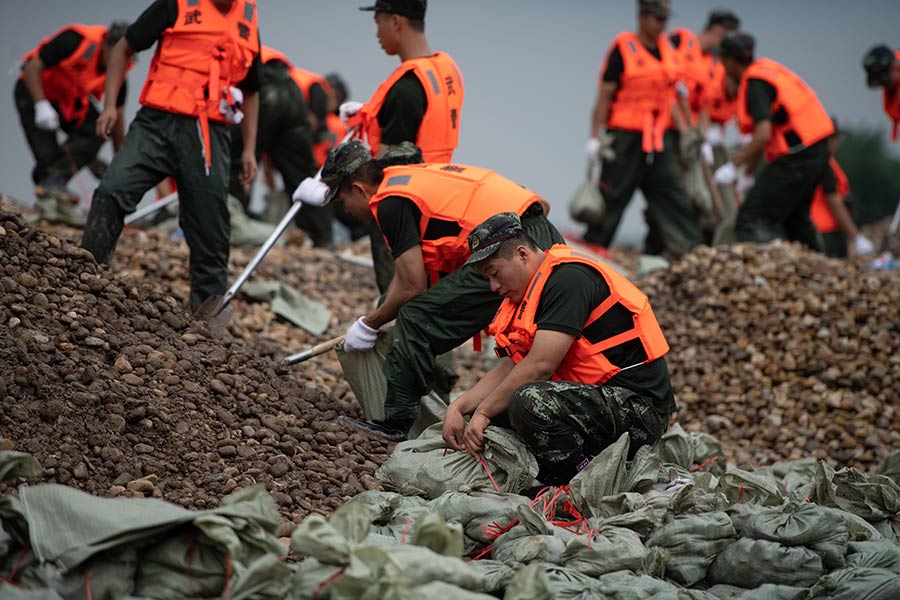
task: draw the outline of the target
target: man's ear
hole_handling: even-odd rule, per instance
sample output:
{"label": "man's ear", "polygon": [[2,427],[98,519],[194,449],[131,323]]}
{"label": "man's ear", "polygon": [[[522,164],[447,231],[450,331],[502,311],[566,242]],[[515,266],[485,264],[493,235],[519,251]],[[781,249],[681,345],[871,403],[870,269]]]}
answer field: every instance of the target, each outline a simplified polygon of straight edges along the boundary
{"label": "man's ear", "polygon": [[529,254],[527,249],[525,245],[520,245],[516,247],[516,256],[523,262],[527,262]]}

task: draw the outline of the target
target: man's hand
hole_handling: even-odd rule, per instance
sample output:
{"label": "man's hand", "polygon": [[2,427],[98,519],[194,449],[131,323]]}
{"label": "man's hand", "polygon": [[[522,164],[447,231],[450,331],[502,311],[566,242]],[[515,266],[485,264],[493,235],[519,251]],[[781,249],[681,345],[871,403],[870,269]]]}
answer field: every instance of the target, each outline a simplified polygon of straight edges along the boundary
{"label": "man's hand", "polygon": [[854,251],[859,255],[863,255],[872,254],[874,251],[874,245],[867,237],[862,234],[857,234],[853,240]]}
{"label": "man's hand", "polygon": [[724,146],[725,140],[725,136],[722,127],[715,125],[710,125],[706,132],[705,141],[712,146]]}
{"label": "man's hand", "polygon": [[451,449],[459,451],[464,451],[463,436],[465,431],[466,425],[464,418],[459,410],[455,405],[455,403],[451,403],[446,412],[443,423],[442,430],[442,435],[445,442]]}
{"label": "man's hand", "polygon": [[242,170],[240,180],[241,184],[248,187],[250,184],[256,177],[257,165],[254,148],[245,148],[241,155]]}
{"label": "man's hand", "polygon": [[306,177],[298,186],[291,196],[294,202],[299,201],[307,205],[320,207],[325,205],[327,196],[330,190],[328,186],[320,180],[312,177]]}
{"label": "man's hand", "polygon": [[490,418],[476,410],[465,429],[463,437],[465,450],[471,454],[477,454],[483,452],[484,448],[484,431],[490,424]]}
{"label": "man's hand", "polygon": [[733,162],[727,162],[716,170],[714,174],[714,179],[717,184],[726,186],[734,184],[738,178],[738,171]]}
{"label": "man's hand", "polygon": [[103,111],[99,116],[96,123],[96,135],[105,141],[110,140],[118,117],[118,111],[115,106],[104,107]]}
{"label": "man's hand", "polygon": [[589,161],[594,162],[600,160],[614,161],[616,156],[613,146],[614,135],[605,131],[600,131],[598,137],[589,139],[584,150]]}
{"label": "man's hand", "polygon": [[738,174],[735,186],[737,192],[741,199],[744,199],[755,184],[755,179],[753,175],[748,175],[742,169]]}
{"label": "man's hand", "polygon": [[378,330],[368,326],[364,321],[365,317],[360,317],[347,331],[344,338],[343,347],[345,351],[356,352],[361,352],[369,350],[374,347],[377,340]]}
{"label": "man's hand", "polygon": [[48,100],[44,99],[34,103],[35,115],[34,122],[37,127],[44,130],[51,131],[57,130],[60,126],[59,117],[56,111]]}
{"label": "man's hand", "polygon": [[340,105],[339,110],[339,115],[342,121],[346,123],[349,118],[357,114],[364,105],[364,103],[356,101],[347,101]]}

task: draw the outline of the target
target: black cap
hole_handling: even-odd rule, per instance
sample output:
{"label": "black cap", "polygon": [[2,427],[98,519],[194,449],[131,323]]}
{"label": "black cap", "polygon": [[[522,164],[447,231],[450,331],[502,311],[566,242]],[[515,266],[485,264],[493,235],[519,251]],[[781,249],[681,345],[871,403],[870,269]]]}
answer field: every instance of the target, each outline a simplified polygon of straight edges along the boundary
{"label": "black cap", "polygon": [[373,11],[390,13],[416,20],[424,20],[427,6],[427,0],[376,0],[375,5],[360,8],[359,10],[366,11]]}
{"label": "black cap", "polygon": [[717,9],[709,12],[706,28],[707,30],[715,26],[721,26],[730,31],[738,30],[740,26],[740,18],[733,12],[726,9]]}
{"label": "black cap", "polygon": [[752,62],[754,58],[755,40],[752,35],[738,31],[734,31],[726,34],[719,48],[719,56],[722,58],[731,58],[743,64],[748,64]]}
{"label": "black cap", "polygon": [[638,0],[638,4],[639,12],[642,14],[646,13],[653,14],[659,17],[667,18],[671,16],[670,1],[668,0]]}
{"label": "black cap", "polygon": [[111,23],[104,38],[105,43],[113,47],[124,35],[128,27],[127,21],[117,20]]}
{"label": "black cap", "polygon": [[325,76],[327,81],[336,95],[345,98],[349,98],[349,89],[344,79],[337,73],[332,72]]}
{"label": "black cap", "polygon": [[467,239],[471,255],[465,264],[470,264],[482,261],[494,255],[500,247],[503,242],[520,234],[523,230],[520,217],[514,212],[506,212],[492,216],[479,225],[469,234]]}
{"label": "black cap", "polygon": [[890,70],[896,60],[894,52],[887,45],[876,45],[867,52],[863,59],[863,66],[867,74],[867,85],[872,88],[881,87],[887,84],[889,78]]}

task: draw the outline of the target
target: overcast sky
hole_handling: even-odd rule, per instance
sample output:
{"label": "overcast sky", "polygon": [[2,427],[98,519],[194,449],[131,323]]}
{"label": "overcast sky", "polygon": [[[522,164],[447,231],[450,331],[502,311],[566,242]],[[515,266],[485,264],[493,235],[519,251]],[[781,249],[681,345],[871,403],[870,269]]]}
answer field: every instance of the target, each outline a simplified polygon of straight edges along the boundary
{"label": "overcast sky", "polygon": [[[560,226],[575,228],[565,217],[567,200],[585,173],[583,153],[599,67],[615,34],[635,27],[635,1],[631,0],[431,0],[426,18],[427,36],[433,50],[450,52],[462,70],[467,88],[456,161],[491,168],[544,195],[553,205],[552,219]],[[900,47],[900,0],[755,0],[674,0],[671,27],[701,28],[710,8],[729,7],[742,17],[744,29],[757,37],[757,55],[771,57],[796,71],[813,87],[828,110],[845,123],[874,125],[889,130],[878,94],[866,88],[860,58],[874,42]],[[287,54],[298,65],[318,72],[339,71],[349,83],[353,98],[364,102],[397,64],[397,58],[384,55],[376,41],[372,14],[356,11],[365,2],[342,0],[258,0],[262,40]],[[0,39],[0,59],[5,60],[8,90],[0,104],[0,139],[5,140],[0,173],[0,190],[30,203],[33,194],[30,177],[32,158],[23,137],[11,96],[21,56],[58,28],[73,22],[106,24],[113,19],[135,20],[150,0],[36,0],[26,3],[8,2]],[[145,52],[129,77],[131,88],[127,113],[130,122],[138,108],[137,98],[152,54]],[[641,216],[636,203],[630,210],[626,235],[639,240]],[[89,173],[80,175],[88,190],[96,185]]]}

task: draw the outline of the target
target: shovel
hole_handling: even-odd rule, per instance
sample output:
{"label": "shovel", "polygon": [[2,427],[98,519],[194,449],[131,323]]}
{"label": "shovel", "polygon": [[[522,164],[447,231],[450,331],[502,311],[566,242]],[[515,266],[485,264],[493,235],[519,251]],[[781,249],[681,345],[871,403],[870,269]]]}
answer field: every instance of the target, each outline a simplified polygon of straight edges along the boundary
{"label": "shovel", "polygon": [[331,350],[336,346],[344,341],[344,335],[331,339],[289,356],[282,360],[282,365],[287,366],[292,366],[294,365],[325,353]]}
{"label": "shovel", "polygon": [[172,204],[178,201],[178,196],[177,192],[174,192],[127,216],[124,220],[124,224],[127,226]]}
{"label": "shovel", "polygon": [[[202,303],[194,313],[194,318],[207,321],[212,330],[222,330],[230,320],[232,312],[230,303],[241,287],[249,278],[292,221],[302,207],[302,201],[296,200],[276,226],[271,234],[235,281],[222,296],[211,296]],[[355,133],[355,127],[346,134],[341,143],[348,141]],[[321,180],[322,168],[315,175],[315,180]]]}

